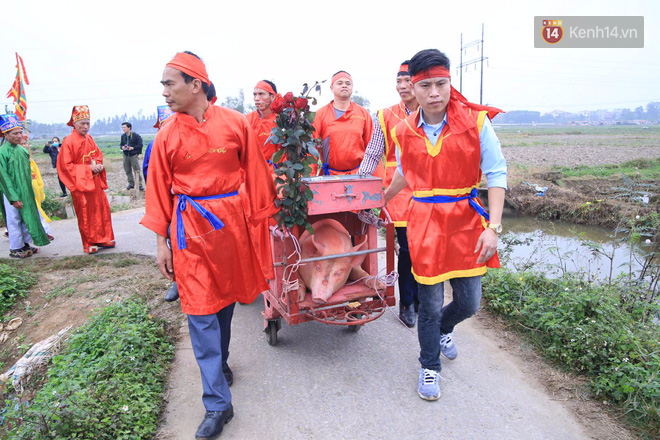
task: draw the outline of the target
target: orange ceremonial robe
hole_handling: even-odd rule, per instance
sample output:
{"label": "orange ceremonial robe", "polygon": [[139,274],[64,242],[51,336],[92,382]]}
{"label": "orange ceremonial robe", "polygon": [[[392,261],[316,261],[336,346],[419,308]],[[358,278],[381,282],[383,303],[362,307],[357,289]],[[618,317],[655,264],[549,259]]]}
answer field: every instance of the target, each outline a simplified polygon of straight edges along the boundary
{"label": "orange ceremonial robe", "polygon": [[[469,194],[473,188],[477,188],[481,180],[480,159],[481,149],[479,136],[487,111],[477,112],[458,104],[458,111],[467,112],[470,119],[470,126],[460,133],[452,132],[452,127],[446,124],[436,144],[432,146],[422,127],[417,127],[419,120],[419,110],[410,115],[393,129],[393,139],[399,151],[404,176],[415,197],[444,196],[463,196]],[[488,267],[500,267],[497,253],[486,263],[476,264],[479,254],[474,252],[479,236],[487,227],[486,221],[471,207],[467,200],[450,203],[426,203],[413,201],[408,212],[407,234],[414,278],[421,284],[432,285],[452,278],[477,276],[485,274]],[[452,106],[448,106],[448,112],[452,111]]]}
{"label": "orange ceremonial robe", "polygon": [[[354,102],[350,103],[349,107],[340,118],[335,118],[334,100],[327,105],[318,110],[313,124],[316,130],[314,136],[324,140],[329,137],[329,147],[328,166],[335,170],[330,170],[330,175],[356,174],[364,155],[367,146],[371,138],[373,130],[373,121],[368,111]],[[319,152],[323,160],[323,154],[320,147]]]}
{"label": "orange ceremonial robe", "polygon": [[[162,236],[167,236],[170,227],[174,272],[179,289],[183,313],[194,315],[213,314],[234,302],[251,303],[260,292],[268,289],[252,241],[248,220],[255,225],[276,213],[275,192],[272,176],[256,141],[253,130],[244,116],[234,110],[209,105],[201,125],[190,115],[178,113],[170,117],[171,121],[158,132],[154,142],[148,173],[149,184],[146,193],[146,212],[140,224]],[[249,217],[243,207],[242,197],[234,196],[217,199],[197,200],[200,205],[218,217],[225,225],[217,231],[189,202],[182,214],[187,248],[179,249],[177,237],[177,208],[180,196],[201,197],[220,195],[238,191],[243,181],[250,210]]]}
{"label": "orange ceremonial robe", "polygon": [[[271,113],[268,118],[261,118],[258,110],[245,115],[254,131],[259,146],[266,160],[269,164],[269,169],[272,173],[274,169],[272,162],[272,156],[278,150],[278,145],[272,143],[267,141],[271,133],[272,128],[276,127],[276,113]],[[262,222],[252,228],[253,243],[261,264],[264,275],[267,279],[274,279],[274,271],[272,257],[270,237],[270,222]],[[244,186],[241,186],[241,196],[244,197],[244,201],[246,212],[250,213],[250,208],[245,193]]]}
{"label": "orange ceremonial robe", "polygon": [[272,156],[278,149],[277,145],[267,141],[271,133],[271,131],[276,125],[276,114],[271,112],[271,114],[266,118],[261,118],[258,110],[245,115],[256,135],[257,142],[265,158],[269,163],[272,162]]}
{"label": "orange ceremonial robe", "polygon": [[72,133],[64,138],[60,152],[57,159],[57,171],[60,179],[70,191],[78,222],[79,229],[84,249],[91,245],[108,243],[114,240],[109,202],[104,190],[108,188],[105,170],[93,176],[90,166],[92,164],[103,164],[103,155],[90,134],[83,136],[73,129]]}
{"label": "orange ceremonial robe", "polygon": [[[383,178],[383,183],[385,187],[389,187],[397,167],[395,150],[391,132],[394,127],[408,116],[405,111],[406,107],[402,100],[399,104],[377,111],[378,122],[384,136],[385,150],[385,159],[386,157],[384,176],[375,173],[373,174]],[[412,192],[410,187],[406,187],[397,194],[387,205],[387,209],[396,227],[407,227],[407,211],[412,199]],[[380,166],[376,170],[383,170]]]}

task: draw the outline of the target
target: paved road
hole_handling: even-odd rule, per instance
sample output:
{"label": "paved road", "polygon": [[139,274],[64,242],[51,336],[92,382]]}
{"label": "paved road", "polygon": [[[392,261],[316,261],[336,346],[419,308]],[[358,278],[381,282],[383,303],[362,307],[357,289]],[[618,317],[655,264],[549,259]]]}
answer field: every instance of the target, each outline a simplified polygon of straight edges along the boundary
{"label": "paved road", "polygon": [[[344,328],[310,322],[295,326],[284,324],[279,333],[279,344],[274,347],[268,345],[262,329],[263,300],[259,298],[251,305],[236,305],[229,362],[236,376],[232,388],[235,417],[220,437],[226,439],[404,439],[590,439],[562,403],[552,399],[516,357],[498,348],[498,341],[477,325],[475,320],[469,320],[458,327],[454,335],[460,356],[454,361],[443,361],[441,400],[427,403],[417,396],[418,346],[416,334],[400,324],[390,312],[353,334]],[[204,414],[201,398],[201,383],[186,327],[182,327],[169,386],[162,439],[191,439]],[[155,256],[155,237],[139,224],[143,209],[112,214],[118,248],[101,252],[131,252]],[[38,256],[81,255],[82,250],[75,220],[62,220],[52,224],[56,240],[53,245],[44,247]],[[0,254],[9,252],[7,240],[0,240]]]}

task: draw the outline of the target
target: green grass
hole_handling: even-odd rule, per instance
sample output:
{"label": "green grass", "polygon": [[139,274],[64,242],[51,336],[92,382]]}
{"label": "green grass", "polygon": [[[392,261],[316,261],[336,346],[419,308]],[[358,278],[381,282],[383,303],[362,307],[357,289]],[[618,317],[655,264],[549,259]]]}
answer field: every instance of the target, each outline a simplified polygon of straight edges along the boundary
{"label": "green grass", "polygon": [[586,176],[601,177],[607,177],[623,174],[628,177],[633,177],[645,179],[660,179],[660,159],[654,159],[650,160],[644,159],[637,159],[635,160],[619,164],[593,166],[561,167],[555,167],[556,170],[562,172],[564,177],[582,177]]}
{"label": "green grass", "polygon": [[589,283],[570,273],[558,279],[549,279],[542,273],[530,271],[517,272],[501,269],[489,272],[484,279],[484,298],[487,310],[502,317],[527,336],[546,356],[564,367],[587,377],[594,393],[620,406],[633,423],[645,432],[648,438],[657,438],[660,433],[660,382],[657,375],[660,370],[660,326],[653,323],[649,316],[655,316],[659,311],[658,305],[641,302],[631,304],[622,293],[626,286],[617,282],[612,285]]}
{"label": "green grass", "polygon": [[652,146],[660,144],[660,125],[650,125],[647,130],[641,126],[548,126],[541,127],[519,126],[496,126],[496,132],[501,142],[503,147],[556,146],[566,147],[575,146],[612,146],[624,148],[633,148],[643,146]]}
{"label": "green grass", "polygon": [[36,277],[28,272],[6,264],[0,264],[0,321],[4,320],[5,315],[19,299],[25,296],[33,285],[36,284]]}
{"label": "green grass", "polygon": [[29,400],[20,396],[11,396],[4,411],[5,422],[0,429],[0,437],[21,440],[72,439],[147,439],[154,438],[162,408],[164,385],[174,352],[173,341],[162,320],[153,319],[145,303],[138,300],[126,300],[108,307],[78,330],[67,343],[61,354],[54,357],[41,389]]}

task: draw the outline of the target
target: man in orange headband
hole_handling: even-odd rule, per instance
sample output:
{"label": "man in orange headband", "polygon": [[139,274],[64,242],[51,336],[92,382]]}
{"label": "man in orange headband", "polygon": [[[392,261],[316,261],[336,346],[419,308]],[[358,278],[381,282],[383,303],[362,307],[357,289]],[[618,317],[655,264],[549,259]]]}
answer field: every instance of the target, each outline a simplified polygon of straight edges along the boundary
{"label": "man in orange headband", "polygon": [[277,149],[277,146],[268,141],[272,129],[276,124],[276,114],[271,111],[270,106],[277,94],[277,90],[276,86],[273,82],[266,80],[261,80],[256,85],[253,93],[256,110],[246,115],[247,118],[255,132],[258,143],[268,163],[272,166],[271,158]]}
{"label": "man in orange headband", "polygon": [[[229,387],[234,377],[227,363],[232,318],[235,302],[251,303],[260,292],[268,289],[249,233],[248,222],[256,225],[278,212],[274,183],[250,125],[244,116],[231,109],[210,105],[207,96],[210,83],[203,60],[189,52],[178,53],[166,66],[162,76],[163,92],[166,102],[175,113],[156,135],[150,161],[149,182],[146,192],[146,212],[140,223],[157,234],[157,265],[167,279],[177,281],[182,311],[187,315],[192,345],[201,373],[206,414],[196,433],[197,438],[211,438],[221,433],[224,425],[234,417]],[[238,196],[239,187],[244,181],[246,202],[250,207],[250,217],[245,214],[242,198]],[[167,246],[168,229],[171,233],[171,249]]]}
{"label": "man in orange headband", "polygon": [[[419,105],[412,91],[412,85],[410,75],[408,71],[409,59],[400,64],[396,79],[396,89],[402,99],[399,103],[387,108],[377,111],[378,119],[374,126],[373,135],[366,149],[364,158],[357,174],[364,175],[375,175],[383,178],[383,183],[386,188],[391,182],[397,165],[391,131],[396,125],[417,109]],[[403,323],[409,327],[414,327],[416,319],[415,310],[417,304],[417,283],[412,275],[410,257],[407,241],[406,220],[406,214],[412,195],[410,189],[406,188],[400,193],[386,206],[395,226],[399,249],[397,270],[399,274],[398,280],[399,292],[399,317]],[[385,169],[381,164],[385,155]]]}
{"label": "man in orange headband", "polygon": [[351,100],[353,88],[353,82],[350,74],[344,71],[340,71],[332,76],[330,88],[334,95],[334,100],[317,111],[313,125],[316,129],[315,136],[322,139],[322,174],[329,175],[356,174],[364,155],[365,149],[371,138],[373,129],[372,119],[368,111]]}
{"label": "man in orange headband", "polygon": [[79,227],[84,253],[95,254],[100,248],[111,248],[115,246],[115,240],[112,226],[110,206],[104,191],[108,188],[105,169],[103,163],[103,155],[91,135],[88,134],[90,127],[90,113],[87,105],[73,107],[71,118],[67,125],[74,127],[71,134],[65,137],[57,161],[57,170],[61,180],[70,190]]}
{"label": "man in orange headband", "polygon": [[[496,253],[507,181],[507,170],[500,144],[489,120],[502,110],[470,103],[450,85],[449,60],[441,51],[431,49],[419,52],[410,60],[409,67],[414,95],[422,108],[396,125],[391,134],[396,146],[397,169],[384,195],[387,203],[402,189],[408,186],[414,195],[407,217],[408,241],[414,277],[418,283],[420,363],[418,394],[424,400],[436,400],[440,397],[439,378],[441,352],[447,359],[455,359],[458,353],[451,335],[456,325],[476,313],[481,299],[481,276],[490,268],[500,267]],[[485,211],[476,195],[483,174],[487,177],[489,214]],[[450,280],[454,300],[443,307],[444,280]]]}

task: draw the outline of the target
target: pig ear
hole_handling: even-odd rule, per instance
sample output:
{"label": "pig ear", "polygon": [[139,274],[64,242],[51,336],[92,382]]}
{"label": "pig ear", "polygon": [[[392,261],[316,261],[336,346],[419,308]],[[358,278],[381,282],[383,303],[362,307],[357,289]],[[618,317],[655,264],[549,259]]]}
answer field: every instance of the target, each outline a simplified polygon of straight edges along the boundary
{"label": "pig ear", "polygon": [[[352,257],[351,258],[351,267],[356,267],[361,265],[366,256],[367,255],[357,255]],[[366,240],[351,248],[350,252],[354,252],[362,250],[367,248],[367,240]]]}
{"label": "pig ear", "polygon": [[314,246],[319,254],[322,254],[326,246],[325,243],[317,242],[316,238],[316,234],[312,234],[311,236],[312,242]]}

